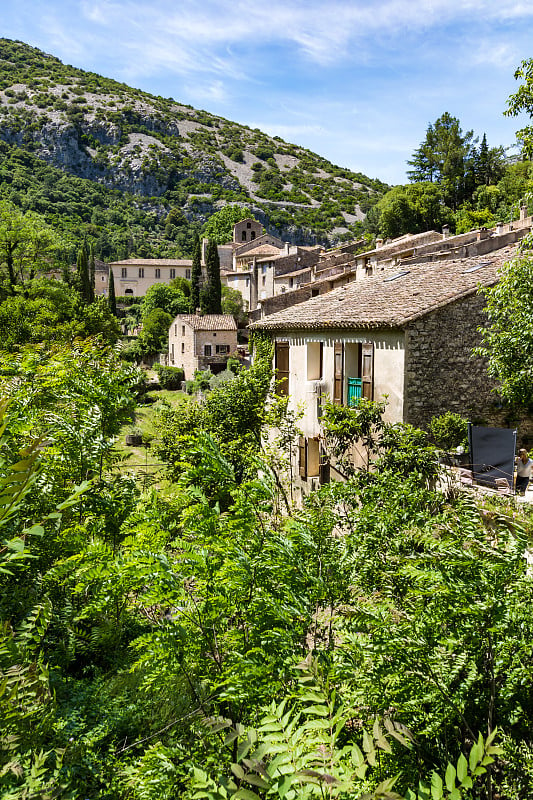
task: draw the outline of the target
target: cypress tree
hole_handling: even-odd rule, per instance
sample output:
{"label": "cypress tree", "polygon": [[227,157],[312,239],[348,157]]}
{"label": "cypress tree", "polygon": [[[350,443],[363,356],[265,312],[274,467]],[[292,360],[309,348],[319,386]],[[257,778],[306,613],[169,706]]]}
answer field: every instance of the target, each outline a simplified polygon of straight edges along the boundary
{"label": "cypress tree", "polygon": [[78,289],[85,303],[89,304],[91,301],[91,292],[88,257],[86,246],[84,245],[78,253],[77,264],[77,279]]}
{"label": "cypress tree", "polygon": [[91,244],[90,248],[89,269],[89,290],[90,302],[94,302],[95,296],[95,261],[93,245]]}
{"label": "cypress tree", "polygon": [[190,310],[190,314],[195,314],[198,307],[200,307],[200,293],[201,271],[201,246],[199,237],[197,234],[194,239],[192,263],[191,276]]}
{"label": "cypress tree", "polygon": [[112,314],[116,316],[117,311],[115,290],[114,281],[114,276],[112,268],[110,266],[109,271],[109,282],[108,301],[108,305]]}
{"label": "cypress tree", "polygon": [[206,252],[206,269],[207,277],[205,289],[202,293],[203,304],[202,309],[204,313],[215,314],[222,314],[221,296],[220,263],[216,240],[209,239]]}

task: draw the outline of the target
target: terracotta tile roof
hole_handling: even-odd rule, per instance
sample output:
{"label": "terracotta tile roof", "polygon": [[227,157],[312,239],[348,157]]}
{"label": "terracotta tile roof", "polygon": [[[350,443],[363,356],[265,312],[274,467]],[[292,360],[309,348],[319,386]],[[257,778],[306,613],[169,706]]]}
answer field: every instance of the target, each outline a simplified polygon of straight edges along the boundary
{"label": "terracotta tile roof", "polygon": [[403,327],[413,320],[459,299],[475,293],[480,285],[489,286],[497,282],[499,268],[515,254],[517,248],[510,246],[483,256],[441,261],[417,263],[395,267],[361,279],[271,315],[252,324],[251,328],[269,330],[295,330],[299,329]]}
{"label": "terracotta tile roof", "polygon": [[289,278],[298,276],[307,273],[311,272],[311,266],[307,266],[292,271],[283,273],[278,275],[275,275],[274,280],[283,280]]}
{"label": "terracotta tile roof", "polygon": [[188,267],[192,267],[192,260],[188,259],[128,259],[123,261],[110,262],[108,266],[115,266],[119,267],[126,266],[151,266],[158,267],[162,266],[177,267],[177,266]]}
{"label": "terracotta tile roof", "polygon": [[182,314],[176,316],[172,324],[176,323],[187,324],[195,330],[211,331],[232,330],[237,330],[237,326],[234,317],[230,315],[209,314],[203,315],[190,315]]}
{"label": "terracotta tile roof", "polygon": [[278,255],[280,252],[280,248],[270,244],[266,243],[267,244],[262,244],[256,248],[250,249],[245,252],[241,254],[236,254],[236,258],[240,259],[249,258],[260,256]]}

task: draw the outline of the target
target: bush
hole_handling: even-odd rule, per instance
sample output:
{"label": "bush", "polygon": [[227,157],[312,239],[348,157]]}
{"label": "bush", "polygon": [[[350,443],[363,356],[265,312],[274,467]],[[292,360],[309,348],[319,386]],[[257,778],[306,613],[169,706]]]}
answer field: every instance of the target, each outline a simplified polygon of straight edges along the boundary
{"label": "bush", "polygon": [[432,440],[437,447],[446,452],[450,452],[460,446],[468,450],[468,440],[467,436],[468,428],[468,422],[458,414],[449,411],[444,414],[432,418],[429,427],[429,432]]}
{"label": "bush", "polygon": [[162,389],[166,389],[171,390],[180,389],[181,385],[184,380],[184,370],[181,368],[169,366],[164,366],[160,364],[155,364],[154,369],[156,372]]}

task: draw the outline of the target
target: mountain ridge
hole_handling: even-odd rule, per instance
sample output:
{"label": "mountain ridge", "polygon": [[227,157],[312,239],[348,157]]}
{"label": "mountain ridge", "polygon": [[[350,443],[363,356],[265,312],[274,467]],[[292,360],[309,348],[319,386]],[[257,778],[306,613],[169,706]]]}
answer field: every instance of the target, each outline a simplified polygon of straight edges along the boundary
{"label": "mountain ridge", "polygon": [[23,150],[65,173],[138,198],[137,207],[144,206],[161,221],[174,209],[178,209],[189,224],[200,226],[215,211],[225,204],[241,204],[253,210],[261,221],[287,240],[305,244],[320,241],[328,243],[360,235],[364,216],[388,187],[380,181],[336,166],[308,150],[202,110],[136,89],[108,78],[67,65],[56,58],[24,43],[0,38],[0,138],[9,146]]}

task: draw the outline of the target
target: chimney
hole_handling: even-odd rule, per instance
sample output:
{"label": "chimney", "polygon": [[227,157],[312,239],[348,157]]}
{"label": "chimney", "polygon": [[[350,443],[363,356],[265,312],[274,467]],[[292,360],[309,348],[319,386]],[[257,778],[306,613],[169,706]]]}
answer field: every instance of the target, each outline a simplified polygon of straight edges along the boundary
{"label": "chimney", "polygon": [[287,242],[285,244],[285,255],[289,255],[290,248],[290,244],[291,243]]}
{"label": "chimney", "polygon": [[520,218],[519,216],[520,221],[524,221],[527,217],[527,213],[528,209],[527,205],[521,205],[520,208]]}
{"label": "chimney", "polygon": [[501,222],[497,222],[496,225],[496,234],[499,235],[503,233],[503,223]]}
{"label": "chimney", "polygon": [[447,239],[449,237],[450,233],[449,225],[445,224],[442,228],[442,235],[443,239]]}
{"label": "chimney", "polygon": [[480,241],[488,238],[489,236],[489,232],[487,228],[485,227],[481,227],[478,232],[477,240]]}
{"label": "chimney", "polygon": [[374,249],[380,249],[383,245],[383,238],[379,237],[376,240],[376,248]]}

